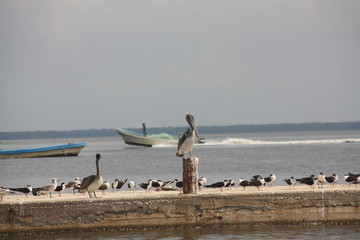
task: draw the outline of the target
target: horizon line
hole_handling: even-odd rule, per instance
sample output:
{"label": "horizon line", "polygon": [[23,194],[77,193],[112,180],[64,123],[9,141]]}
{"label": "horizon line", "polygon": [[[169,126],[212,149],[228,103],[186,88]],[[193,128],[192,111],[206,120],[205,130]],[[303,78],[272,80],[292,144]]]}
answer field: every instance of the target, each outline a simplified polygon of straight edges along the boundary
{"label": "horizon line", "polygon": [[[243,124],[221,125],[204,125],[196,126],[199,128],[206,128],[227,127],[248,126],[265,126],[296,125],[302,125],[319,124],[323,125],[334,124],[360,124],[360,121],[339,121],[337,122],[307,122],[289,123],[283,122],[285,123],[275,123],[253,124]],[[10,131],[0,131],[0,133],[15,133],[36,132],[61,132],[82,131],[103,130],[114,130],[119,127],[115,127],[113,128],[93,128],[83,129],[61,130],[32,130]],[[185,125],[181,126],[173,126],[151,127],[147,127],[147,129],[152,129],[173,128],[183,128]],[[126,127],[122,129],[139,129],[142,127]]]}

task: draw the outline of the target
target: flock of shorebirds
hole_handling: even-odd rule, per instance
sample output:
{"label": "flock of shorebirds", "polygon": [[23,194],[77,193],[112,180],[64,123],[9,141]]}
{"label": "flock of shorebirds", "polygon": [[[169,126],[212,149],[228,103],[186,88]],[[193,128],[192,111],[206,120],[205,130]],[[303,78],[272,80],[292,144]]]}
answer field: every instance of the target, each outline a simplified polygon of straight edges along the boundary
{"label": "flock of shorebirds", "polygon": [[[55,178],[52,179],[52,184],[37,188],[33,188],[29,185],[19,188],[5,188],[0,185],[0,200],[2,200],[4,196],[10,193],[17,192],[23,193],[27,196],[30,192],[35,196],[47,195],[48,193],[52,198],[52,193],[56,193],[60,196],[65,189],[72,189],[73,193],[83,193],[88,192],[90,197],[92,197],[91,192],[96,197],[95,191],[100,190],[104,195],[106,190],[108,190],[112,188],[113,192],[120,190],[123,186],[127,186],[130,192],[134,192],[136,187],[136,183],[132,180],[127,179],[123,180],[116,179],[111,184],[107,181],[103,181],[94,191],[88,178],[92,180],[98,177],[95,175],[91,175],[82,180],[78,177],[66,184],[57,185],[58,180]],[[312,175],[310,177],[296,178],[292,177],[288,179],[283,179],[288,185],[290,189],[295,189],[295,185],[298,183],[309,185],[312,189],[318,184],[318,188],[322,188],[328,183],[332,188],[338,183],[339,177],[335,174],[326,177],[322,171],[318,176]],[[167,181],[155,180],[151,179],[147,182],[138,184],[147,193],[153,190],[157,191],[182,191],[183,186],[183,182],[176,179]],[[268,185],[271,188],[276,179],[275,174],[270,174],[269,176],[264,178],[259,175],[254,175],[249,181],[242,178],[239,179],[239,184],[244,190],[248,187],[256,187],[259,191],[261,187]],[[198,186],[200,190],[204,187],[211,188],[219,188],[221,192],[225,188],[230,189],[235,185],[235,181],[231,180],[226,180],[206,185],[207,181],[206,177],[201,177],[198,181]],[[350,185],[360,183],[360,174],[355,174],[349,173],[344,175],[344,181]],[[97,155],[97,163],[101,156]],[[85,180],[85,184],[89,182],[86,188],[84,184]],[[173,184],[176,188],[172,186]]]}
{"label": "flock of shorebirds", "polygon": [[[4,196],[12,192],[18,192],[23,193],[27,196],[30,192],[35,196],[45,195],[49,194],[51,198],[53,193],[58,193],[61,197],[61,193],[66,189],[73,189],[73,194],[77,189],[77,192],[82,193],[88,192],[89,198],[96,197],[96,190],[102,190],[104,195],[106,190],[110,189],[110,184],[108,181],[104,181],[104,176],[100,173],[99,164],[101,156],[98,152],[96,155],[96,174],[85,177],[83,179],[77,178],[67,184],[63,183],[59,186],[57,185],[58,179],[53,178],[51,184],[42,187],[34,188],[29,185],[19,188],[5,188],[0,185],[0,201],[2,201]],[[176,156],[182,157],[188,152],[192,157],[192,151],[196,138],[200,138],[195,124],[194,117],[190,114],[186,114],[186,120],[190,127],[182,136],[179,140]],[[338,182],[338,177],[335,173],[331,176],[325,176],[322,172],[317,176],[313,175],[297,179],[293,177],[283,180],[288,184],[290,189],[294,189],[296,184],[299,183],[308,185],[312,188],[315,188],[316,183],[321,188],[326,182],[333,186]],[[183,189],[183,182],[176,179],[169,181],[154,180],[150,178],[149,182],[138,184],[139,186],[149,192],[153,189],[157,191],[175,191]],[[275,174],[270,174],[269,176],[264,178],[259,175],[255,175],[250,180],[246,180],[240,177],[239,184],[245,190],[246,187],[253,186],[260,190],[260,187],[265,185],[272,186],[276,179]],[[226,180],[206,185],[207,181],[205,177],[200,177],[198,183],[199,190],[203,187],[214,188],[220,188],[220,192],[225,188],[232,188],[236,183],[232,180]],[[123,180],[115,179],[111,186],[113,191],[117,191],[123,187],[126,182],[130,191],[134,191],[136,185],[133,180]],[[350,184],[360,184],[360,174],[355,174],[349,173],[344,176],[344,180]],[[172,184],[175,184],[176,188],[172,187]]]}

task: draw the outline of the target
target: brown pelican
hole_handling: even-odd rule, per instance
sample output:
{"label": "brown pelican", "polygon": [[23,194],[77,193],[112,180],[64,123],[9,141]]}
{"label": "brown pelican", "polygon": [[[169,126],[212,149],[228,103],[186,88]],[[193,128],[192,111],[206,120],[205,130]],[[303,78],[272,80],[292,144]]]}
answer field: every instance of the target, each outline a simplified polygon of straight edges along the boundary
{"label": "brown pelican", "polygon": [[186,116],[186,120],[188,123],[190,127],[181,137],[178,142],[178,146],[176,156],[181,157],[183,157],[186,153],[190,153],[191,158],[192,156],[192,150],[195,143],[195,139],[197,138],[198,139],[200,138],[198,133],[197,128],[195,124],[194,118],[191,114],[187,114]]}
{"label": "brown pelican", "polygon": [[91,193],[91,191],[96,199],[96,195],[95,191],[101,186],[104,181],[103,176],[100,172],[99,167],[99,163],[101,156],[98,152],[96,155],[96,167],[97,171],[96,175],[91,175],[84,178],[83,179],[82,181],[78,192],[85,192],[87,191],[90,198],[92,198]]}

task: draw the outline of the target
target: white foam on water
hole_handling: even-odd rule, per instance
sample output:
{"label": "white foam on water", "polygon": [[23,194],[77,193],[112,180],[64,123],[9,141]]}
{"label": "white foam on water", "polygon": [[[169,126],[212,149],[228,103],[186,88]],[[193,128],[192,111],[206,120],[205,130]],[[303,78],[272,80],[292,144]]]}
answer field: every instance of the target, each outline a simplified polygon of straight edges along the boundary
{"label": "white foam on water", "polygon": [[283,145],[296,144],[330,144],[349,143],[360,143],[360,138],[337,139],[318,139],[300,140],[280,141],[269,141],[255,140],[240,138],[227,138],[220,143],[225,144],[240,144],[257,145],[261,144],[262,145],[274,145],[279,144]]}
{"label": "white foam on water", "polygon": [[[360,143],[360,138],[333,139],[315,139],[301,140],[273,141],[259,140],[255,140],[243,138],[227,138],[223,140],[206,140],[206,143],[202,144],[196,144],[199,146],[205,146],[228,145],[285,145],[308,144],[306,145],[313,144],[331,144],[354,143]],[[177,147],[177,145],[172,145],[160,144],[162,145],[158,145],[152,146],[155,148],[160,148]]]}

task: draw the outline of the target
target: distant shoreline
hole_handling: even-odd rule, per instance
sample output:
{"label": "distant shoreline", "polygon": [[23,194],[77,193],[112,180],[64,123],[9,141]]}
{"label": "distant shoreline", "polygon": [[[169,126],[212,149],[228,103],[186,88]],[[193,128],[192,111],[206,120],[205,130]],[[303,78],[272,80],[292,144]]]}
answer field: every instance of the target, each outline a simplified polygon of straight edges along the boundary
{"label": "distant shoreline", "polygon": [[[360,130],[360,121],[356,122],[343,122],[321,123],[294,123],[272,124],[246,125],[215,126],[198,126],[198,130],[203,134],[215,134],[238,133],[247,133],[270,132],[287,132],[310,131],[322,131],[345,130]],[[0,140],[35,139],[64,138],[81,138],[104,137],[113,137],[118,136],[115,129],[99,129],[77,130],[55,131],[36,131],[0,132]],[[187,127],[183,126],[184,127],[167,127],[149,128],[147,129],[149,134],[167,133],[175,136],[185,131]],[[140,127],[138,128],[125,128],[129,130],[141,133],[142,131]]]}

